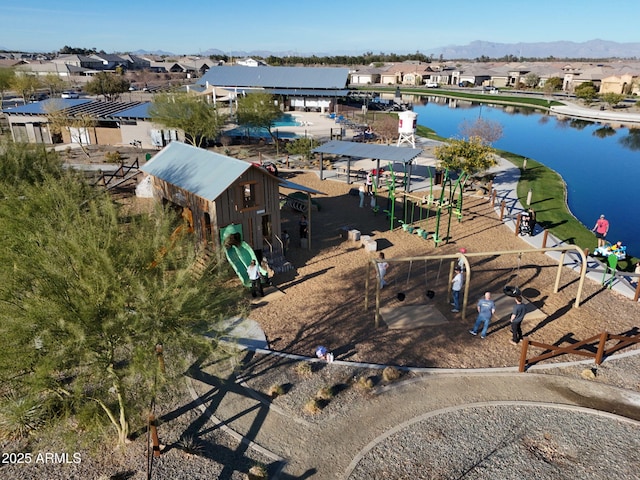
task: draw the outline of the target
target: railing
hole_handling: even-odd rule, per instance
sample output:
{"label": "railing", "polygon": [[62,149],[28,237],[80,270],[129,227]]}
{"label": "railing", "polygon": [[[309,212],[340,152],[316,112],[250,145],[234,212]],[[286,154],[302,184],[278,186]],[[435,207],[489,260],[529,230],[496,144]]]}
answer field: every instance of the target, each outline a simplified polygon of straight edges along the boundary
{"label": "railing", "polygon": [[[541,361],[561,355],[566,354],[573,354],[595,359],[595,364],[600,365],[605,357],[608,356],[614,352],[634,344],[640,343],[640,335],[637,327],[635,327],[624,335],[616,335],[605,332],[568,346],[552,345],[534,341],[528,337],[524,337],[522,347],[519,364],[519,372],[525,372],[527,368]],[[527,359],[528,351],[530,346],[545,349],[545,353]],[[617,340],[617,343],[609,348],[606,348],[606,343],[612,340]]]}

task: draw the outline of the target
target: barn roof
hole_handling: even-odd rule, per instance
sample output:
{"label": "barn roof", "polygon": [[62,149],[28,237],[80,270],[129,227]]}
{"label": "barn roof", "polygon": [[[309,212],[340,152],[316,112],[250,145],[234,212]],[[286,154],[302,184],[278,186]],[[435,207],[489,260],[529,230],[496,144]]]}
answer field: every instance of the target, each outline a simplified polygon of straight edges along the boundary
{"label": "barn roof", "polygon": [[162,180],[213,202],[246,171],[253,166],[247,162],[179,142],[172,142],[139,169]]}
{"label": "barn roof", "polygon": [[[211,201],[215,200],[245,172],[250,168],[259,168],[251,163],[192,146],[179,142],[172,142],[139,169],[162,180]],[[298,190],[314,194],[324,194],[323,192],[274,176],[282,188]],[[271,174],[265,170],[264,174],[271,177]]]}

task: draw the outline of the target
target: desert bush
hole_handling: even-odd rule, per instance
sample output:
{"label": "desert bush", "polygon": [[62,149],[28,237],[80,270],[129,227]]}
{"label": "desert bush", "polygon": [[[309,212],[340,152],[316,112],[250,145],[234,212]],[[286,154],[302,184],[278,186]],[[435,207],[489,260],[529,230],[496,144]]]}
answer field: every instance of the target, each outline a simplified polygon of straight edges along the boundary
{"label": "desert bush", "polygon": [[389,382],[395,381],[399,379],[401,375],[401,374],[400,370],[396,368],[391,366],[388,366],[384,368],[382,375],[384,381]]}
{"label": "desert bush", "polygon": [[204,450],[203,446],[198,438],[192,435],[188,435],[181,438],[177,443],[178,448],[179,448],[186,453],[192,455],[200,455]]}
{"label": "desert bush", "polygon": [[249,470],[247,477],[248,480],[267,480],[268,476],[267,470],[265,466],[260,464],[252,466]]}
{"label": "desert bush", "polygon": [[119,151],[115,151],[113,152],[108,152],[105,154],[105,158],[107,162],[114,163],[118,163],[122,162],[122,156],[120,152]]}
{"label": "desert bush", "polygon": [[355,381],[354,385],[360,390],[365,391],[369,391],[374,387],[374,383],[372,378],[365,376],[360,376],[355,379]]}
{"label": "desert bush", "polygon": [[305,403],[304,407],[304,411],[310,414],[316,414],[320,413],[321,410],[320,403],[317,398],[313,398],[311,399]]}
{"label": "desert bush", "polygon": [[306,362],[301,362],[295,365],[295,371],[299,376],[307,378],[311,376],[312,374],[312,368],[310,364]]}
{"label": "desert bush", "polygon": [[268,391],[268,395],[272,398],[275,398],[284,394],[285,392],[283,386],[279,384],[277,384],[271,386]]}
{"label": "desert bush", "polygon": [[315,399],[326,401],[332,399],[334,396],[334,392],[332,387],[324,387],[317,391],[315,398],[317,398]]}
{"label": "desert bush", "polygon": [[15,392],[11,392],[3,396],[0,409],[0,438],[4,438],[14,440],[26,437],[44,425],[45,408],[41,401],[33,396],[25,395],[20,395]]}

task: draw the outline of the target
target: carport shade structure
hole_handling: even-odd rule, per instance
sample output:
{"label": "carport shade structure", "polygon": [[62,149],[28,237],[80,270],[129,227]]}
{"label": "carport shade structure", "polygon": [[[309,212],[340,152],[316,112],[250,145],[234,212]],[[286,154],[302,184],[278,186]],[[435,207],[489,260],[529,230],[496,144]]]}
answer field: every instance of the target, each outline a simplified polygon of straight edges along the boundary
{"label": "carport shade structure", "polygon": [[[323,180],[323,153],[347,157],[347,182],[350,183],[350,164],[352,158],[361,159],[369,158],[376,161],[376,184],[379,184],[380,166],[380,160],[402,163],[409,166],[409,173],[408,177],[410,180],[411,174],[411,167],[412,161],[422,153],[422,149],[373,144],[367,144],[338,140],[332,140],[314,149],[313,153],[320,153],[320,179]],[[409,183],[405,187],[405,191],[409,191]]]}

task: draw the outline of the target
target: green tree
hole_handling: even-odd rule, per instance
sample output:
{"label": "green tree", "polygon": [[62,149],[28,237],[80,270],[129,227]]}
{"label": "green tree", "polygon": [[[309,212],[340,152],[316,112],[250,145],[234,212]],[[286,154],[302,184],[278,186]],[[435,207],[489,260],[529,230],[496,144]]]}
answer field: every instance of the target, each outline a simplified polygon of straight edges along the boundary
{"label": "green tree", "polygon": [[88,157],[90,156],[88,148],[87,148],[90,143],[90,138],[97,121],[95,117],[87,113],[83,113],[74,115],[69,115],[59,99],[52,99],[43,108],[48,118],[51,132],[52,135],[62,135],[63,130],[67,132],[71,142],[79,145],[83,153]]}
{"label": "green tree", "polygon": [[[120,444],[125,443],[132,429],[142,426],[152,399],[184,370],[187,362],[204,353],[207,347],[199,335],[221,318],[231,314],[242,292],[227,289],[217,277],[223,270],[211,268],[207,277],[196,278],[191,268],[194,262],[193,238],[171,233],[180,222],[175,213],[159,210],[153,215],[125,216],[107,194],[97,192],[71,173],[60,171],[54,176],[43,174],[41,179],[10,183],[1,179],[0,227],[4,233],[0,238],[0,272],[4,280],[0,286],[0,385],[16,395],[38,400],[41,406],[52,412],[65,412],[84,430],[96,417],[113,426]],[[166,375],[158,367],[155,346],[162,343],[168,367]],[[33,166],[48,164],[39,153],[31,162]],[[6,422],[0,422],[0,434],[6,433]]]}
{"label": "green tree", "polygon": [[627,97],[623,94],[621,94],[610,92],[602,94],[598,97],[603,101],[608,104],[610,108],[613,108]]}
{"label": "green tree", "polygon": [[545,88],[549,88],[551,92],[552,91],[557,91],[562,89],[563,83],[563,79],[559,77],[550,77],[545,83]]}
{"label": "green tree", "polygon": [[310,137],[303,137],[297,139],[290,143],[286,144],[286,149],[289,154],[296,155],[302,155],[306,159],[310,159],[312,154],[310,151],[319,146],[319,142],[314,139]]}
{"label": "green tree", "polygon": [[14,81],[15,73],[13,69],[7,68],[0,68],[0,105],[4,99],[5,93],[11,89]]}
{"label": "green tree", "polygon": [[272,130],[275,122],[282,114],[282,112],[277,104],[273,95],[266,93],[259,92],[255,93],[250,93],[244,96],[238,98],[238,106],[236,114],[238,124],[245,127],[252,128],[261,128],[266,130],[277,145],[277,141]]}
{"label": "green tree", "polygon": [[22,97],[25,104],[28,103],[30,97],[35,94],[38,89],[41,85],[40,81],[36,76],[24,73],[20,73],[15,75],[11,83],[11,89],[15,91]]}
{"label": "green tree", "polygon": [[51,96],[53,96],[58,93],[61,93],[65,87],[65,83],[63,79],[58,75],[53,73],[49,73],[42,78],[42,85],[48,89]]}
{"label": "green tree", "polygon": [[202,98],[186,92],[159,93],[154,97],[153,102],[149,110],[152,122],[169,128],[181,130],[185,135],[185,140],[192,145],[199,147],[206,145],[208,140],[214,140],[218,135],[226,121],[226,116],[221,114],[214,105],[205,102]]}
{"label": "green tree", "polygon": [[449,139],[442,145],[435,148],[435,156],[439,161],[440,167],[448,169],[452,171],[462,172],[471,175],[484,171],[497,164],[495,154],[495,150],[479,137],[471,137],[467,140],[457,139]]}
{"label": "green tree", "polygon": [[584,82],[576,87],[574,90],[575,96],[583,100],[585,104],[589,104],[593,102],[593,100],[597,98],[598,95],[597,90],[593,82]]}
{"label": "green tree", "polygon": [[540,81],[540,77],[536,74],[532,72],[531,72],[524,76],[524,83],[526,87],[531,88],[536,88]]}
{"label": "green tree", "polygon": [[100,72],[84,85],[84,89],[88,94],[101,95],[108,101],[114,101],[118,99],[121,94],[127,92],[130,86],[130,82],[122,76],[107,72]]}

